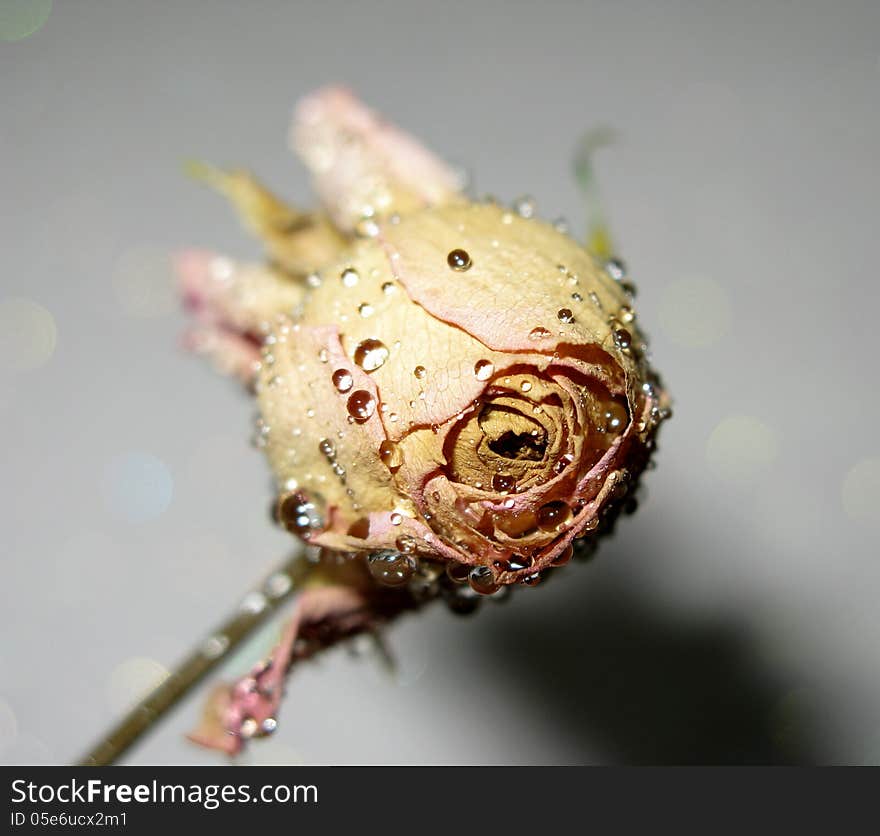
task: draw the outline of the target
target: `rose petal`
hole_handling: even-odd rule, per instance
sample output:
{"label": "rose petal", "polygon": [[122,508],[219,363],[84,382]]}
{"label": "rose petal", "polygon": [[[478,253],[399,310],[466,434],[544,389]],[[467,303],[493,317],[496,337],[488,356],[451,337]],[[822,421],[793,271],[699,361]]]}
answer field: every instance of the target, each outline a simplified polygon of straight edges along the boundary
{"label": "rose petal", "polygon": [[[310,327],[289,323],[276,331],[263,362],[258,395],[264,422],[266,450],[281,490],[302,490],[318,507],[329,530],[338,537],[346,535],[349,528],[372,511],[393,511],[400,506],[410,513],[411,503],[396,491],[390,470],[381,461],[379,449],[386,436],[379,414],[379,397],[374,381],[343,352],[337,326]],[[368,408],[360,414],[354,409],[355,398],[362,398]],[[330,543],[317,530],[310,541],[320,545]],[[342,391],[333,381],[347,377]]]}
{"label": "rose petal", "polygon": [[411,137],[385,121],[341,87],[329,87],[318,91],[300,102],[296,110],[290,136],[292,148],[303,160],[312,173],[316,192],[340,229],[353,232],[362,220],[411,210],[421,206],[440,203],[456,198],[461,188],[460,179],[453,170]]}
{"label": "rose petal", "polygon": [[[629,301],[621,286],[596,265],[590,255],[572,239],[538,220],[526,220],[492,203],[447,206],[409,216],[396,225],[385,224],[380,236],[391,260],[395,276],[415,301],[439,319],[457,326],[495,351],[552,354],[559,346],[572,345],[584,350],[593,347],[598,372],[607,354],[625,369],[634,363],[615,343],[609,321]],[[470,266],[462,272],[448,267],[449,253],[463,249],[469,256]]]}

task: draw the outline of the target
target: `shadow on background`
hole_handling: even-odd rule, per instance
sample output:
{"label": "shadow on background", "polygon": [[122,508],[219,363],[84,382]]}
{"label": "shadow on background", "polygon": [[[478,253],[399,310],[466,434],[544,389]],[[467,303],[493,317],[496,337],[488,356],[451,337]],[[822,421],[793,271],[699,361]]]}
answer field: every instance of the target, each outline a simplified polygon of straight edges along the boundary
{"label": "shadow on background", "polygon": [[816,725],[798,704],[795,685],[761,665],[741,626],[729,621],[688,620],[647,601],[619,581],[602,580],[584,567],[572,567],[568,573],[575,589],[556,600],[551,614],[512,602],[517,628],[512,636],[506,617],[504,630],[475,631],[488,646],[483,652],[509,676],[523,679],[516,685],[547,714],[557,717],[591,751],[601,750],[603,762],[627,764],[809,764],[825,762]]}

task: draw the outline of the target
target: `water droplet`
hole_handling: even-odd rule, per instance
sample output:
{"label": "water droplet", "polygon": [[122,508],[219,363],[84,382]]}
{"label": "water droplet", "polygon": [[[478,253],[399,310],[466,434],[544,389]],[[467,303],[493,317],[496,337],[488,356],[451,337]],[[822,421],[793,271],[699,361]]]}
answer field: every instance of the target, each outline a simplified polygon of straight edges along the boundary
{"label": "water droplet", "polygon": [[285,572],[278,572],[271,575],[267,580],[264,587],[267,594],[271,597],[275,599],[281,598],[289,592],[293,585],[292,578]]}
{"label": "water droplet", "polygon": [[492,476],[492,486],[493,490],[504,493],[509,492],[514,488],[516,481],[513,476],[499,473]]}
{"label": "water droplet", "polygon": [[334,386],[338,392],[343,393],[347,392],[353,387],[353,378],[350,372],[344,369],[337,369],[332,376],[332,381]]}
{"label": "water droplet", "polygon": [[531,566],[531,559],[527,557],[512,556],[507,560],[501,561],[497,561],[493,564],[497,568],[503,571],[517,571]]}
{"label": "water droplet", "polygon": [[462,584],[467,581],[471,567],[465,564],[453,562],[453,563],[446,563],[446,575],[453,581],[458,584]]}
{"label": "water droplet", "polygon": [[632,345],[632,335],[628,330],[621,328],[614,330],[613,334],[615,343],[619,349],[626,350]]}
{"label": "water droplet", "polygon": [[243,718],[240,724],[239,731],[242,737],[247,738],[253,737],[257,732],[259,728],[257,721],[252,717],[247,717]]}
{"label": "water droplet", "polygon": [[274,717],[269,717],[264,719],[261,725],[261,732],[265,735],[269,735],[275,732],[277,728],[277,721]]}
{"label": "water droplet", "polygon": [[513,208],[520,217],[528,219],[534,217],[536,209],[536,205],[534,200],[531,196],[525,195],[516,200]]}
{"label": "water droplet", "polygon": [[358,308],[358,311],[361,316],[365,318],[372,316],[374,312],[374,308],[368,303],[361,303]]}
{"label": "water droplet", "polygon": [[385,439],[379,446],[379,455],[381,460],[386,467],[393,472],[400,468],[403,463],[403,454],[398,444],[390,440]]}
{"label": "water droplet", "polygon": [[394,283],[389,281],[382,284],[381,289],[385,295],[389,295],[395,292],[396,288]]}
{"label": "water droplet", "polygon": [[344,286],[351,287],[357,285],[359,278],[359,273],[353,268],[349,267],[342,271],[340,278]]}
{"label": "water droplet", "polygon": [[499,586],[496,582],[495,574],[489,566],[479,566],[472,569],[468,576],[468,582],[470,586],[475,592],[485,595],[489,595],[498,590]]}
{"label": "water droplet", "polygon": [[531,340],[538,340],[545,339],[551,336],[551,332],[545,328],[541,327],[536,327],[529,332],[528,337]]}
{"label": "water droplet", "polygon": [[356,421],[363,422],[367,420],[374,414],[376,407],[376,402],[372,395],[366,390],[355,390],[349,397],[347,403],[348,412]]}
{"label": "water droplet", "polygon": [[414,368],[413,374],[416,378],[420,380],[425,379],[426,375],[426,370],[424,366],[419,365]]}
{"label": "water droplet", "polygon": [[618,312],[618,316],[621,321],[626,324],[632,323],[635,319],[636,315],[632,308],[628,306],[622,306]]}
{"label": "water droplet", "polygon": [[370,338],[359,343],[354,352],[354,360],[364,371],[371,372],[381,367],[387,361],[389,354],[389,349],[378,339]]}
{"label": "water droplet", "polygon": [[482,359],[477,361],[474,367],[474,373],[476,378],[481,381],[485,381],[490,379],[494,372],[494,365],[490,360]]}
{"label": "water droplet", "polygon": [[532,383],[527,380],[521,383],[520,387],[522,392],[526,393],[532,390]]}
{"label": "water droplet", "polygon": [[319,451],[327,458],[332,460],[335,456],[335,449],[332,442],[325,438],[320,440],[319,445]]}
{"label": "water droplet", "polygon": [[571,299],[574,301],[579,302],[583,301],[583,296],[579,293],[576,292],[571,294]]}
{"label": "water droplet", "polygon": [[264,611],[267,605],[266,597],[261,592],[250,592],[244,598],[240,604],[239,609],[243,612],[253,614],[258,614]]}
{"label": "water droplet", "polygon": [[461,272],[468,270],[472,265],[472,261],[468,252],[462,249],[454,249],[448,253],[447,262],[450,268],[456,271]]}
{"label": "water droplet", "polygon": [[204,642],[201,648],[202,655],[209,659],[215,659],[219,658],[225,653],[229,646],[230,642],[227,636],[219,634],[210,637]]}
{"label": "water droplet", "polygon": [[367,561],[370,572],[374,579],[387,586],[400,586],[406,583],[415,573],[417,566],[417,562],[412,556],[388,550],[373,553],[367,557]]}
{"label": "water droplet", "polygon": [[605,423],[604,432],[616,434],[621,432],[627,424],[629,416],[626,407],[621,403],[614,401],[610,401],[606,406],[604,417]]}
{"label": "water droplet", "polygon": [[416,551],[417,545],[415,538],[409,535],[402,535],[397,538],[395,545],[399,551],[405,554],[412,554]]}
{"label": "water droplet", "polygon": [[551,565],[555,567],[566,565],[572,559],[574,550],[572,546],[568,545],[557,557],[553,559]]}
{"label": "water droplet", "polygon": [[327,363],[329,358],[329,351],[325,348],[321,348],[318,354],[319,361],[322,363]]}
{"label": "water droplet", "polygon": [[306,283],[309,287],[313,288],[317,288],[321,286],[322,282],[321,276],[317,273],[313,272],[306,277]]}
{"label": "water droplet", "polygon": [[538,523],[540,528],[545,531],[558,531],[571,517],[571,509],[565,502],[555,501],[546,504],[541,507],[538,512]]}
{"label": "water droplet", "polygon": [[619,282],[626,278],[627,273],[625,264],[620,258],[611,258],[605,262],[604,268],[610,277]]}
{"label": "water droplet", "polygon": [[402,522],[403,518],[401,514],[396,512],[392,512],[389,518],[390,523],[395,526],[399,526]]}
{"label": "water droplet", "polygon": [[380,233],[380,227],[372,217],[366,216],[358,220],[355,226],[355,232],[358,236],[370,238],[375,237]]}
{"label": "water droplet", "polygon": [[295,492],[291,494],[285,494],[279,499],[277,509],[277,517],[279,521],[287,530],[297,534],[307,540],[312,531],[323,528],[323,521],[314,504],[308,501],[303,494]]}
{"label": "water droplet", "polygon": [[563,308],[557,311],[557,317],[560,321],[564,323],[569,324],[574,322],[574,316],[571,310],[566,308]]}

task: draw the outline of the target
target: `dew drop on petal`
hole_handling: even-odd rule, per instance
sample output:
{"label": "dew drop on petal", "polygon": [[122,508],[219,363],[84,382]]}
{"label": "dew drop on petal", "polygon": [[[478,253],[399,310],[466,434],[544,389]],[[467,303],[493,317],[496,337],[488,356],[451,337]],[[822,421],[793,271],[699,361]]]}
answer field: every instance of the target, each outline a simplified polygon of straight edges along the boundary
{"label": "dew drop on petal", "polygon": [[481,381],[486,381],[490,379],[494,372],[494,365],[490,360],[482,359],[477,361],[474,367],[474,374],[477,379]]}
{"label": "dew drop on petal", "polygon": [[555,567],[563,566],[570,562],[573,556],[573,547],[569,544],[557,557],[553,559],[551,565]]}
{"label": "dew drop on petal", "polygon": [[415,552],[417,546],[415,538],[409,535],[402,535],[397,538],[395,545],[399,551],[405,554],[411,554]]}
{"label": "dew drop on petal", "polygon": [[538,512],[538,523],[540,528],[544,531],[556,531],[567,522],[571,517],[571,509],[565,502],[555,501],[546,504],[541,507]]}
{"label": "dew drop on petal", "polygon": [[605,270],[611,278],[619,282],[626,278],[627,272],[624,262],[618,258],[611,258],[604,263]]}
{"label": "dew drop on petal", "polygon": [[351,287],[357,285],[359,278],[359,273],[353,268],[349,267],[342,271],[340,278],[344,286]]}
{"label": "dew drop on petal", "polygon": [[403,454],[398,444],[387,439],[382,441],[379,447],[379,456],[384,465],[391,471],[395,471],[400,468],[403,463]]}
{"label": "dew drop on petal", "polygon": [[413,374],[416,378],[420,380],[425,379],[427,373],[424,366],[419,365],[414,368]]}
{"label": "dew drop on petal", "polygon": [[388,358],[389,354],[388,348],[379,339],[369,338],[359,343],[355,350],[353,358],[356,364],[368,372],[374,371],[382,366]]}
{"label": "dew drop on petal", "polygon": [[566,308],[563,308],[557,311],[557,317],[560,321],[564,323],[569,324],[574,322],[574,316],[571,310]]}
{"label": "dew drop on petal", "polygon": [[536,205],[534,200],[531,196],[525,195],[516,200],[514,204],[514,208],[516,212],[520,217],[528,219],[534,217],[536,209]]}
{"label": "dew drop on petal", "polygon": [[363,303],[358,307],[358,311],[361,316],[365,318],[370,317],[374,312],[374,308],[368,303]]}
{"label": "dew drop on petal", "polygon": [[346,393],[353,387],[353,378],[350,372],[344,369],[337,369],[332,376],[332,383],[339,393]]}
{"label": "dew drop on petal", "polygon": [[529,331],[528,338],[532,340],[538,340],[545,339],[551,336],[551,332],[545,328],[541,327],[537,327]]}
{"label": "dew drop on petal", "polygon": [[458,272],[467,271],[472,265],[472,261],[468,252],[462,249],[455,249],[450,251],[447,257],[447,262],[450,268]]}
{"label": "dew drop on petal", "polygon": [[374,579],[385,585],[392,586],[399,586],[405,584],[415,573],[417,566],[416,560],[409,555],[387,550],[374,553],[368,556],[367,561],[370,572]]}
{"label": "dew drop on petal", "polygon": [[348,412],[357,422],[363,422],[367,420],[375,413],[376,407],[376,402],[372,395],[366,390],[355,390],[349,397],[347,403]]}
{"label": "dew drop on petal", "polygon": [[312,531],[323,528],[324,523],[314,504],[310,502],[302,494],[294,493],[285,495],[279,498],[276,513],[277,517],[282,525],[288,530],[299,535],[305,539],[309,537]]}
{"label": "dew drop on petal", "polygon": [[488,566],[479,566],[472,569],[469,573],[468,578],[468,582],[471,588],[477,593],[487,595],[491,594],[498,590],[499,586],[496,580],[494,571]]}
{"label": "dew drop on petal", "polygon": [[605,406],[603,432],[617,434],[623,430],[628,422],[629,416],[627,409],[622,403],[615,401],[610,401]]}
{"label": "dew drop on petal", "polygon": [[499,492],[508,492],[512,490],[516,483],[514,476],[499,473],[492,476],[492,489]]}

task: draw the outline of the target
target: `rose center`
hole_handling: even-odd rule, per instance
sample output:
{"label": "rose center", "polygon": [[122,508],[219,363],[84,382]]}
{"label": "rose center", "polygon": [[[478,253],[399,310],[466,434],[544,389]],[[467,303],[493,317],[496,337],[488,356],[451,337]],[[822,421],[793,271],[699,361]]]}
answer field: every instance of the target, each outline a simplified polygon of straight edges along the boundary
{"label": "rose center", "polygon": [[512,460],[540,461],[545,457],[547,448],[547,433],[543,427],[515,410],[497,406],[490,406],[483,410],[479,418],[479,425],[485,437],[488,448],[498,456]]}
{"label": "rose center", "polygon": [[523,459],[537,461],[543,459],[546,451],[546,437],[535,438],[530,435],[519,434],[508,431],[498,438],[489,441],[488,446],[492,451],[505,458],[517,460]]}

